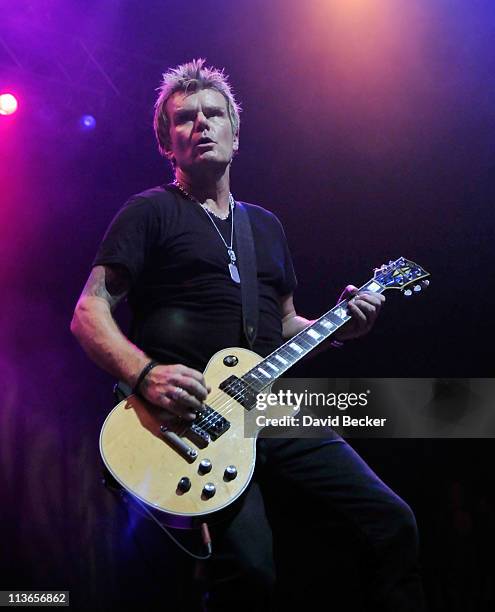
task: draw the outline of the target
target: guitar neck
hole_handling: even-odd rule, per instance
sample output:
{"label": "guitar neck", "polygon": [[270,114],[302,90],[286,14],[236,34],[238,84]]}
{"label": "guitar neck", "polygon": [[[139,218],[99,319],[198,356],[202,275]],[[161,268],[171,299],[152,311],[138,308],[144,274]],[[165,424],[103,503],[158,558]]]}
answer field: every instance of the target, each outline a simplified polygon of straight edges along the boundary
{"label": "guitar neck", "polygon": [[[334,307],[274,351],[241,378],[257,392],[261,391],[282,375],[299,361],[331,336],[346,323],[350,320],[347,310],[349,300],[343,300]],[[382,293],[387,289],[374,279],[371,279],[361,287],[359,291],[370,291],[376,293]]]}

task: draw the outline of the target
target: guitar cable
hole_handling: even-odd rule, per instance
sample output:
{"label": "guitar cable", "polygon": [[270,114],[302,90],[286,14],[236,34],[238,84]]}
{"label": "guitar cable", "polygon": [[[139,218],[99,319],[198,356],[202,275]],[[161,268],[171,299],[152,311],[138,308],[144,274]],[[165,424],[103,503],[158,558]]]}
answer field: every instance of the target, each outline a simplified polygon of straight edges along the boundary
{"label": "guitar cable", "polygon": [[140,500],[130,495],[122,489],[120,492],[121,496],[125,503],[130,499],[138,504],[151,520],[153,520],[156,524],[182,551],[197,560],[206,560],[210,558],[212,554],[212,542],[207,523],[203,522],[201,525],[201,534],[202,540],[207,552],[207,555],[199,555],[191,551],[178,540],[154,515]]}

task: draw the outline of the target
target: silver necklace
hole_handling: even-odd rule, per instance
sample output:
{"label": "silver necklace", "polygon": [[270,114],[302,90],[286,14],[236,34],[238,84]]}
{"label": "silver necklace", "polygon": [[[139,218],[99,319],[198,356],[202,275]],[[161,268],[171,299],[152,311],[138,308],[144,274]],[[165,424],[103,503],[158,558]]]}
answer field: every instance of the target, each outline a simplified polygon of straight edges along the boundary
{"label": "silver necklace", "polygon": [[[214,220],[212,216],[213,213],[205,205],[200,203],[195,197],[188,193],[180,183],[176,179],[173,183],[188,199],[200,205],[207,215],[217,232],[227,250],[231,262],[228,265],[230,275],[233,281],[240,284],[240,278],[238,269],[236,265],[236,260],[237,260],[235,252],[233,248],[234,228],[234,208],[235,202],[231,193],[229,191],[229,203],[231,218],[231,230],[230,245],[228,245]],[[227,215],[224,220],[229,216]]]}

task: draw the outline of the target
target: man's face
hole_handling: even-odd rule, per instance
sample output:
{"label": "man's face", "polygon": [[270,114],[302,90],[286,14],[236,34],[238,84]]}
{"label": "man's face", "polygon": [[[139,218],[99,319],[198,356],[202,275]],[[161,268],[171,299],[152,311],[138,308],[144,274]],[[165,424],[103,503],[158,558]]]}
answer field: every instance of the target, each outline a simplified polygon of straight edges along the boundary
{"label": "man's face", "polygon": [[228,113],[227,102],[223,95],[215,89],[203,89],[188,95],[178,91],[167,100],[166,109],[170,127],[169,155],[175,159],[176,166],[187,172],[206,165],[212,165],[225,166],[229,163],[238,147],[238,138],[233,133]]}

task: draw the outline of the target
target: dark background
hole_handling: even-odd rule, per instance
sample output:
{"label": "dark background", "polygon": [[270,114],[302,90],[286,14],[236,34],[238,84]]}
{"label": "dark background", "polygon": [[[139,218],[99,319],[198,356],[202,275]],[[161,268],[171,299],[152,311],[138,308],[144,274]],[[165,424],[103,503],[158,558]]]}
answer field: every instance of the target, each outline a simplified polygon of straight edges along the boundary
{"label": "dark background", "polygon": [[[134,568],[132,581],[123,578],[116,559],[136,564],[131,526],[124,535],[119,529],[114,502],[99,484],[98,432],[112,404],[111,379],[88,361],[68,332],[72,312],[103,231],[120,205],[132,194],[170,179],[169,167],[156,150],[151,125],[155,89],[165,69],[198,56],[226,70],[243,106],[240,153],[234,164],[232,186],[235,197],[271,208],[284,223],[300,282],[294,301],[299,312],[312,318],[327,310],[345,285],[365,283],[374,267],[403,254],[431,271],[431,288],[416,299],[391,294],[375,330],[366,338],[320,356],[297,368],[294,374],[311,377],[493,377],[493,206],[495,183],[495,5],[490,1],[325,0],[291,1],[113,2],[20,2],[2,9],[0,24],[0,90],[17,94],[21,106],[13,117],[0,117],[0,369],[0,479],[2,508],[1,589],[71,589],[73,607],[104,609],[114,590],[124,596],[140,583]],[[494,604],[494,505],[491,439],[358,441],[354,445],[370,464],[416,511],[423,544],[423,564],[431,611],[489,610]],[[96,130],[83,132],[77,122],[85,112],[96,116]],[[181,564],[173,548],[165,543],[179,575]]]}

